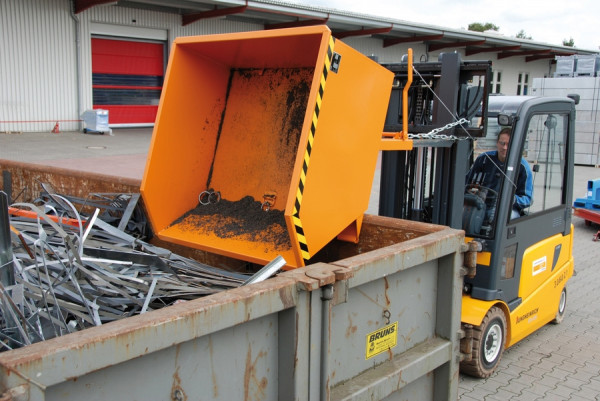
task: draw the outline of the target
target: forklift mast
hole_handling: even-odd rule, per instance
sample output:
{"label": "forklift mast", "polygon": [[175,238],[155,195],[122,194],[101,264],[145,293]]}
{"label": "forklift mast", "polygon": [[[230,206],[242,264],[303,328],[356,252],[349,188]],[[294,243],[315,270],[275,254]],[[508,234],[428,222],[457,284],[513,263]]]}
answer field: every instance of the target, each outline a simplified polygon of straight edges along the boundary
{"label": "forklift mast", "polygon": [[[486,133],[488,86],[491,74],[491,61],[461,61],[459,53],[442,53],[438,62],[413,63],[417,73],[409,89],[408,102],[408,135],[419,140],[414,141],[414,149],[409,151],[382,151],[381,178],[379,208],[379,215],[444,225],[454,228],[461,228],[465,176],[472,160],[473,138],[484,137]],[[408,63],[383,64],[396,75],[386,117],[384,132],[402,131],[402,89],[407,81]],[[480,117],[475,123],[470,123],[477,113]],[[440,134],[433,136],[426,134],[435,130]],[[452,137],[459,137],[458,141],[448,139]],[[458,121],[464,121],[459,125],[453,125]],[[440,132],[447,125],[452,126]]]}

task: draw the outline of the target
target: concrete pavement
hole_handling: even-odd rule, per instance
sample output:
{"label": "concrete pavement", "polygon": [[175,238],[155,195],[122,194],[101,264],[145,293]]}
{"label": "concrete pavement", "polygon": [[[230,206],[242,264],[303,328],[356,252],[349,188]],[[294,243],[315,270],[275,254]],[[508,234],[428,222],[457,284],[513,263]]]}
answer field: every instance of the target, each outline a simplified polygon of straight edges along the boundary
{"label": "concrete pavement", "polygon": [[93,172],[110,175],[117,175],[127,178],[142,178],[152,133],[150,128],[113,129],[113,135],[107,135],[76,132],[61,132],[57,134],[46,132],[0,133],[0,159],[25,162],[88,172]]}

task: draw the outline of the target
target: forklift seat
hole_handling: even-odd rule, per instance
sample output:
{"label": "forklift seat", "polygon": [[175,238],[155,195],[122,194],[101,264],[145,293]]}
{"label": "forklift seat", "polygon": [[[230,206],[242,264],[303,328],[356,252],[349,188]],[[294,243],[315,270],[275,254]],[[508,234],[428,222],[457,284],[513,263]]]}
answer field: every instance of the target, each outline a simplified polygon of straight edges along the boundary
{"label": "forklift seat", "polygon": [[478,195],[467,192],[464,197],[464,201],[462,227],[465,232],[469,234],[479,234],[485,217],[486,206],[484,200]]}

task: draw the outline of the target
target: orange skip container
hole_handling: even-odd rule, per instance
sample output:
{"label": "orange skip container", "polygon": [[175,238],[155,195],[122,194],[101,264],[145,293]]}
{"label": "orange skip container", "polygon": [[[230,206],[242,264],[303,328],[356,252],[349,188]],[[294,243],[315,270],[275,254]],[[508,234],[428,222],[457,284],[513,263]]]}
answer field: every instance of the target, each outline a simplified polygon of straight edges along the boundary
{"label": "orange skip container", "polygon": [[286,261],[286,268],[301,267],[334,238],[358,242],[362,217],[367,208],[393,77],[390,71],[333,37],[326,25],[298,28],[177,38],[172,48],[141,189],[150,222],[156,235],[163,240],[264,265],[280,254]]}

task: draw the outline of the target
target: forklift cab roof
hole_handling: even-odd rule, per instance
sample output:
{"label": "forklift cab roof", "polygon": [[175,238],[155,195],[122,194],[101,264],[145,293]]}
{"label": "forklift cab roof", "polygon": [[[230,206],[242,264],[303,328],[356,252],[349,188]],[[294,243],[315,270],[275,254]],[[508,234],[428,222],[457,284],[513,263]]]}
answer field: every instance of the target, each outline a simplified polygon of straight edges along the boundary
{"label": "forklift cab roof", "polygon": [[522,104],[526,101],[535,97],[531,96],[509,96],[499,95],[497,96],[490,96],[488,102],[488,117],[495,117],[499,114],[503,114],[514,115]]}

